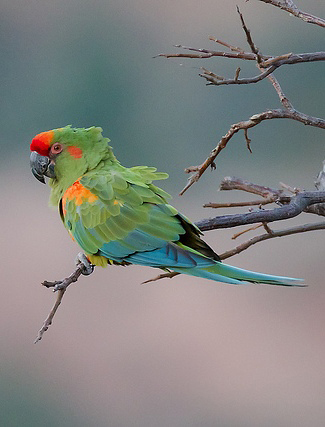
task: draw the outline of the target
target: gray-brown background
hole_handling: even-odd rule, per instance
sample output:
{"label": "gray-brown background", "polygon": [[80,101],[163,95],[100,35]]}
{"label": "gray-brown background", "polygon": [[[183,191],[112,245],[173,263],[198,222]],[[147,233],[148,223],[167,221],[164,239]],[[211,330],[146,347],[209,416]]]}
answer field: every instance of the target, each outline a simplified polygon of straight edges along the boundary
{"label": "gray-brown background", "polygon": [[[254,64],[240,64],[224,59],[201,61],[152,59],[159,52],[171,52],[175,44],[217,48],[207,37],[211,35],[245,48],[245,40],[235,8],[237,1],[151,0],[86,1],[68,0],[12,0],[1,3],[0,81],[1,85],[1,197],[0,414],[3,426],[190,427],[323,426],[325,414],[324,325],[325,318],[324,241],[322,232],[261,244],[229,261],[234,265],[269,273],[304,277],[310,287],[299,289],[253,286],[235,287],[194,278],[182,277],[143,286],[141,282],[157,273],[153,270],[138,267],[98,269],[69,290],[51,328],[40,343],[33,345],[33,340],[54,299],[54,295],[38,285],[43,279],[57,279],[71,272],[77,248],[67,235],[55,211],[47,208],[48,190],[33,178],[29,169],[29,142],[40,131],[71,124],[75,126],[102,126],[121,162],[127,166],[139,164],[154,165],[170,174],[170,179],[161,185],[174,196],[173,204],[194,220],[214,214],[201,208],[203,202],[236,199],[236,194],[217,194],[218,183],[224,175],[236,175],[259,183],[276,187],[280,180],[309,190],[325,156],[322,131],[287,121],[265,123],[251,131],[253,155],[246,150],[243,134],[237,135],[219,159],[217,172],[207,172],[200,182],[181,198],[176,196],[185,183],[184,167],[201,162],[232,123],[265,109],[279,106],[276,95],[267,81],[248,87],[207,87],[198,75],[201,64],[228,77],[240,65],[243,77],[257,73]],[[323,29],[305,23],[255,0],[239,3],[256,43],[265,54],[323,50]],[[312,115],[324,116],[324,64],[304,64],[280,69],[276,74],[296,108]],[[219,253],[230,248],[232,230],[206,233],[207,239]],[[324,1],[298,2],[313,14],[325,15]]]}

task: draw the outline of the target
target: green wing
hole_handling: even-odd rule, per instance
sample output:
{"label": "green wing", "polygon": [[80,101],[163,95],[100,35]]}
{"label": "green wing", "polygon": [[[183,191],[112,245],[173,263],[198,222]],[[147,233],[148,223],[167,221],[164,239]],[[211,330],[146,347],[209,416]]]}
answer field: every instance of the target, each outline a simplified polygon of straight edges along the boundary
{"label": "green wing", "polygon": [[153,179],[165,178],[165,174],[157,174],[154,168],[137,167],[132,169],[97,172],[92,172],[85,175],[66,192],[62,204],[62,215],[65,226],[86,253],[92,255],[100,255],[117,262],[126,262],[161,267],[172,267],[176,265],[182,267],[192,267],[198,264],[206,266],[215,263],[209,258],[203,257],[197,251],[217,259],[215,254],[199,237],[199,230],[184,217],[178,214],[177,210],[167,203],[166,199],[171,196],[151,183]]}

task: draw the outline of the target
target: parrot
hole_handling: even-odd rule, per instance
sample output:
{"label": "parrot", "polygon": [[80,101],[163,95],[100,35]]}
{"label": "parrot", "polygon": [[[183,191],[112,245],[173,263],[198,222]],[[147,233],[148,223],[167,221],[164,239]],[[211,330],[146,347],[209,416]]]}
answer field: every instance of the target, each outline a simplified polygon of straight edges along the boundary
{"label": "parrot", "polygon": [[288,286],[301,285],[301,279],[259,273],[246,270],[225,264],[209,245],[202,238],[202,233],[198,227],[169,203],[170,195],[152,182],[165,179],[169,176],[153,167],[144,166],[124,167],[115,157],[109,139],[104,137],[102,128],[93,126],[88,128],[74,128],[69,125],[64,127],[42,132],[34,137],[30,145],[30,162],[33,175],[42,183],[46,183],[45,176],[51,189],[49,204],[57,208],[64,225],[71,237],[83,250],[87,261],[93,266],[122,265],[133,264],[158,268],[168,272],[180,273],[235,285],[239,284],[256,283]]}

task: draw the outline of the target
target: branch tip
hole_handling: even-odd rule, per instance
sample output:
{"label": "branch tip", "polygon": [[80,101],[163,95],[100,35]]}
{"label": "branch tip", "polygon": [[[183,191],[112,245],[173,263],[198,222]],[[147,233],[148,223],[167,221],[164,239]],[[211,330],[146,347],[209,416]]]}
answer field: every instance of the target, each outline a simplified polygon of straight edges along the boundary
{"label": "branch tip", "polygon": [[53,288],[53,292],[57,292],[57,297],[55,302],[50,312],[44,322],[34,342],[35,344],[40,341],[43,337],[44,333],[48,330],[53,321],[53,319],[62,301],[64,295],[69,285],[76,282],[79,278],[85,271],[85,266],[80,262],[76,267],[73,273],[66,278],[61,281],[43,281],[41,284],[47,288]]}

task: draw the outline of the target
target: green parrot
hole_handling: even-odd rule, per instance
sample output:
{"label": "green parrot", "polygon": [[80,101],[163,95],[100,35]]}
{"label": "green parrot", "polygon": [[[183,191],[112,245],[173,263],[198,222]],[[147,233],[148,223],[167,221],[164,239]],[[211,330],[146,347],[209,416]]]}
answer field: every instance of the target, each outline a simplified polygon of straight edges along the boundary
{"label": "green parrot", "polygon": [[57,206],[64,225],[73,239],[79,244],[91,264],[104,267],[110,264],[126,265],[131,264],[149,266],[230,284],[259,283],[278,285],[298,285],[301,280],[292,278],[257,273],[223,264],[218,256],[201,238],[202,233],[188,218],[180,213],[166,201],[170,197],[166,192],[154,185],[151,181],[166,179],[168,174],[157,172],[154,167],[138,166],[127,168],[122,166],[114,155],[108,139],[103,137],[101,127],[74,128],[68,126],[40,133],[34,137],[30,145],[32,173],[45,184],[44,176],[48,176],[51,189],[50,204]]}

